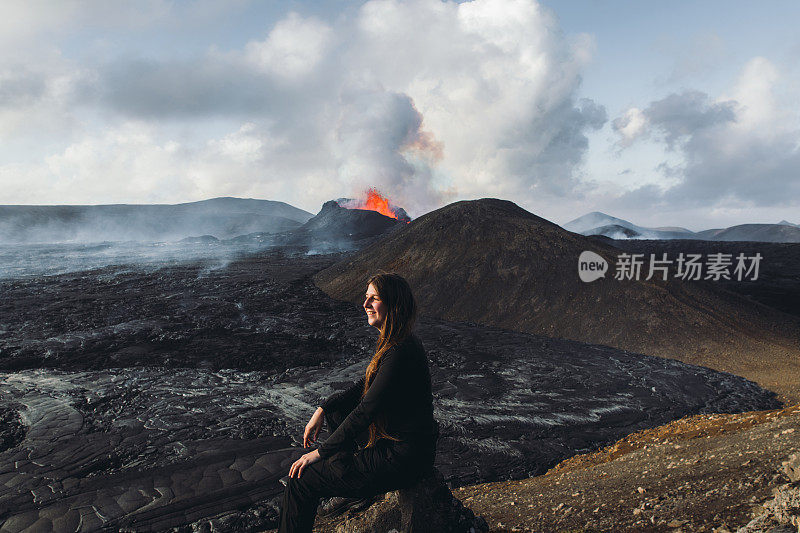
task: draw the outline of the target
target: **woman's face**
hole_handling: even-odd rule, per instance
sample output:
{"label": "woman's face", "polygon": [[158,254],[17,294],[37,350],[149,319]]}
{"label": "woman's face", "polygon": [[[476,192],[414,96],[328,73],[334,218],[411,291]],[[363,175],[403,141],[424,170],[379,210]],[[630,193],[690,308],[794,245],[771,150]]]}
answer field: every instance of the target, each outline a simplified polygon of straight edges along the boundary
{"label": "woman's face", "polygon": [[378,328],[382,326],[386,318],[387,312],[387,306],[380,298],[374,286],[370,284],[367,289],[366,294],[366,298],[363,306],[366,312],[369,325]]}

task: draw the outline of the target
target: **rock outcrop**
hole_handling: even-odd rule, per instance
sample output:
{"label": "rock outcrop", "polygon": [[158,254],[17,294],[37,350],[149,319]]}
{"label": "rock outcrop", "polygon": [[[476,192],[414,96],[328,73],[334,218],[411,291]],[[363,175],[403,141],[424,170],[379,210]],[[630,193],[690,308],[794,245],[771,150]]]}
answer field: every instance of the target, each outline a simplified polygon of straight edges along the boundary
{"label": "rock outcrop", "polygon": [[338,533],[387,533],[393,531],[407,532],[422,531],[434,531],[444,533],[471,533],[488,532],[488,525],[482,517],[476,515],[455,498],[438,470],[434,469],[430,476],[426,477],[410,488],[389,492],[384,497],[362,512],[347,512],[342,517],[317,520],[315,529],[319,531],[334,531]]}
{"label": "rock outcrop", "polygon": [[800,454],[795,453],[787,461],[783,463],[782,468],[783,473],[787,476],[792,483],[800,482]]}
{"label": "rock outcrop", "polygon": [[800,532],[800,454],[796,453],[782,464],[781,473],[789,478],[790,482],[779,486],[774,489],[774,498],[763,503],[764,512],[755,518],[745,526],[738,529],[737,533],[789,533]]}
{"label": "rock outcrop", "polygon": [[800,483],[796,482],[778,486],[774,492],[774,498],[763,503],[764,512],[752,520],[745,526],[738,529],[736,533],[791,533],[800,532]]}

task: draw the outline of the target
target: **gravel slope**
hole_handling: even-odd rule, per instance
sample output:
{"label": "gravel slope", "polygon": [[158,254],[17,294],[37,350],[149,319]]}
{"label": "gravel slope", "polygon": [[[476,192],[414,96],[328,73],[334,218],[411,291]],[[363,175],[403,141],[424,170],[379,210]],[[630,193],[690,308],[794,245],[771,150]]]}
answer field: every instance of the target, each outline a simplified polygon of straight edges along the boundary
{"label": "gravel slope", "polygon": [[567,459],[545,475],[523,480],[481,484],[456,489],[452,492],[475,512],[486,519],[492,531],[715,531],[735,530],[763,511],[762,504],[772,498],[773,491],[788,481],[780,470],[783,462],[800,449],[800,405],[782,409],[729,415],[701,415],[682,419],[664,426],[635,433],[600,451]]}

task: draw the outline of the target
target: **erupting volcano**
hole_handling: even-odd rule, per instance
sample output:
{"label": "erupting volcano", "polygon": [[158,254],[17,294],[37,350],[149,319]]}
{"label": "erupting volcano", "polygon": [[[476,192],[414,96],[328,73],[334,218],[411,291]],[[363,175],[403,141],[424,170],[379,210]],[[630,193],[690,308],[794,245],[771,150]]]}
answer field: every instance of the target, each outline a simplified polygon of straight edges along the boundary
{"label": "erupting volcano", "polygon": [[336,201],[342,207],[348,209],[355,209],[375,211],[385,216],[396,219],[402,222],[409,223],[411,220],[404,209],[391,204],[388,198],[384,197],[376,188],[372,187],[367,190],[365,199],[357,199],[341,198]]}

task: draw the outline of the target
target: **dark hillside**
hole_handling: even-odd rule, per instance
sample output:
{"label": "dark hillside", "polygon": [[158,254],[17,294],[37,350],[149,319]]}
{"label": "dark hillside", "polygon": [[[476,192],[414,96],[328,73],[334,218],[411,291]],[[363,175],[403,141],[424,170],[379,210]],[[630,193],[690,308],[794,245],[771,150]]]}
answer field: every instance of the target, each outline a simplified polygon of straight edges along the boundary
{"label": "dark hillside", "polygon": [[[795,400],[800,398],[800,320],[714,286],[712,282],[685,281],[678,279],[645,281],[647,264],[640,280],[614,280],[614,266],[620,250],[597,240],[572,233],[507,201],[492,199],[457,202],[425,215],[370,246],[317,274],[314,281],[332,297],[360,303],[368,276],[380,269],[396,271],[410,279],[424,314],[449,320],[475,322],[514,330],[608,345],[626,350],[675,359],[742,375]],[[605,278],[586,284],[577,275],[577,257],[587,249],[604,257],[610,266]]]}

